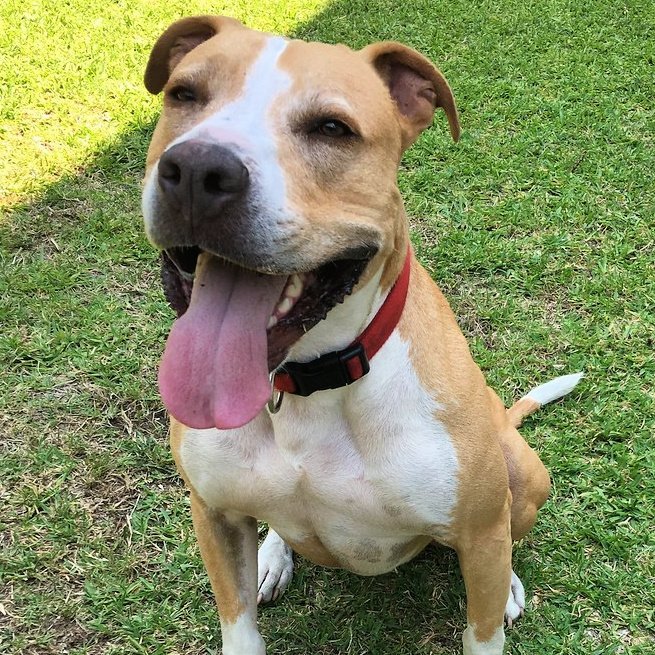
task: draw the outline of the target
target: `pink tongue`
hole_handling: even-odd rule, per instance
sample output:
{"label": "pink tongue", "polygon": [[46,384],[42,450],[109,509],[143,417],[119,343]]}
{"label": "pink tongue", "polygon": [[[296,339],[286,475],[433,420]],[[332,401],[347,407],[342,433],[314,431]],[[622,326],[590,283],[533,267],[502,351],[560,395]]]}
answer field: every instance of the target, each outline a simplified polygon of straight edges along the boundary
{"label": "pink tongue", "polygon": [[200,429],[215,427],[222,429],[236,428],[248,423],[262,410],[270,395],[266,326],[288,277],[262,275],[228,264],[213,256],[202,254],[199,259],[189,309],[173,325],[160,366],[159,387],[165,406],[174,417],[189,427]]}

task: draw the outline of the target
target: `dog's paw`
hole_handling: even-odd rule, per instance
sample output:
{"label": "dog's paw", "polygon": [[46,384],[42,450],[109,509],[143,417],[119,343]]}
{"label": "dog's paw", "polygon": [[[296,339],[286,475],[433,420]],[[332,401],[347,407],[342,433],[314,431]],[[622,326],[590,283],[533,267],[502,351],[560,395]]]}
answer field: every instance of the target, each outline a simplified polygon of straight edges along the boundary
{"label": "dog's paw", "polygon": [[516,574],[512,570],[511,585],[509,595],[505,610],[505,621],[508,628],[512,628],[514,622],[524,614],[525,608],[525,592],[521,581]]}
{"label": "dog's paw", "polygon": [[270,529],[258,552],[258,595],[257,600],[258,604],[276,600],[285,590],[292,578],[293,572],[293,551],[276,532]]}

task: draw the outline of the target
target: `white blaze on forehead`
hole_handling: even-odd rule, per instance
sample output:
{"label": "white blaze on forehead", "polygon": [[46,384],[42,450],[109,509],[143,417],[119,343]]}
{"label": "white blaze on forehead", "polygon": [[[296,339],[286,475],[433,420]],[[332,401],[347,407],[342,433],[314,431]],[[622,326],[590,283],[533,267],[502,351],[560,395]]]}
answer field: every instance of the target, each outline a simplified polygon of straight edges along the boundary
{"label": "white blaze on forehead", "polygon": [[277,67],[277,63],[288,42],[280,37],[270,37],[265,40],[265,45],[246,76],[242,93],[207,119],[176,140],[178,142],[204,131],[223,128],[243,132],[242,136],[254,138],[270,138],[270,132],[264,127],[274,100],[291,86],[291,77]]}
{"label": "white blaze on forehead", "polygon": [[277,66],[279,58],[289,42],[281,37],[267,37],[264,47],[247,74],[242,93],[235,99],[173,141],[167,149],[178,143],[194,138],[201,138],[228,146],[233,145],[243,159],[268,206],[274,210],[281,210],[285,203],[285,183],[274,137],[271,110],[277,97],[288,90],[291,85],[291,77]]}

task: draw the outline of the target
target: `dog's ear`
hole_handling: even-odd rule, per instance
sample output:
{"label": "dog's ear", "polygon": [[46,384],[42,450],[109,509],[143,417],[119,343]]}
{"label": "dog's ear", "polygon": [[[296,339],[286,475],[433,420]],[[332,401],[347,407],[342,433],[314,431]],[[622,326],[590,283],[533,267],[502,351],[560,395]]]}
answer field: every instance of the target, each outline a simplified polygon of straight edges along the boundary
{"label": "dog's ear", "polygon": [[147,90],[153,94],[158,94],[164,87],[171,73],[185,55],[201,44],[214,36],[221,30],[228,26],[242,26],[239,22],[231,18],[220,16],[195,16],[181,19],[169,26],[156,42],[151,52],[144,76],[144,82]]}
{"label": "dog's ear", "polygon": [[396,105],[403,130],[403,145],[405,149],[415,141],[419,134],[431,124],[436,108],[440,107],[444,109],[448,119],[451,136],[455,142],[459,139],[461,131],[455,101],[451,90],[446,80],[439,70],[426,58],[415,50],[396,42],[380,42],[368,46],[360,51],[376,70],[388,88],[390,94]]}

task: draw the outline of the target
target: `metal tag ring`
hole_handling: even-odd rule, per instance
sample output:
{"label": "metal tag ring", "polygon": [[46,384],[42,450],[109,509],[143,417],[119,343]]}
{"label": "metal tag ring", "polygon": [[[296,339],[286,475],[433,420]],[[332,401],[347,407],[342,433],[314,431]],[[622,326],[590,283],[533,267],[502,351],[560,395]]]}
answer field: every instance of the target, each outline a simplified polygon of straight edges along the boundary
{"label": "metal tag ring", "polygon": [[280,409],[284,396],[284,392],[276,389],[274,385],[275,374],[274,372],[270,374],[269,378],[271,382],[271,395],[268,401],[267,406],[270,414],[276,414]]}

